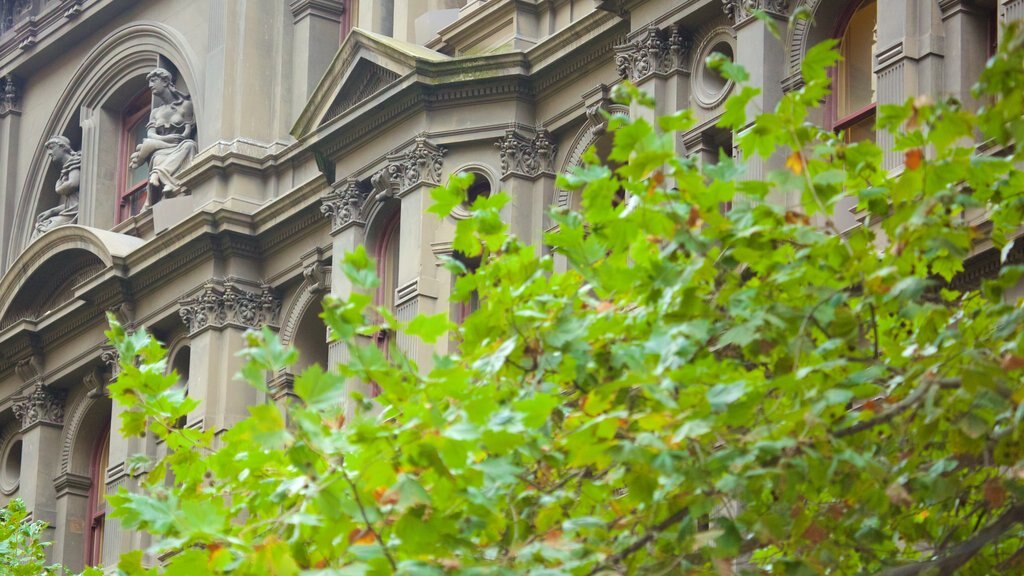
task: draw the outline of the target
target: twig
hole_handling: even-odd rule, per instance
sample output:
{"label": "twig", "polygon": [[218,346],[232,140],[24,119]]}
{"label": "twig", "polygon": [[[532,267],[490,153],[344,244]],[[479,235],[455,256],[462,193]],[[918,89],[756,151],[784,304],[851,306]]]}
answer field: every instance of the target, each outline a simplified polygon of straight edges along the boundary
{"label": "twig", "polygon": [[985,546],[994,542],[1015,525],[1024,521],[1024,505],[1016,505],[1008,509],[1002,516],[970,538],[951,548],[948,554],[934,559],[890,568],[879,572],[877,576],[912,576],[925,573],[942,574],[953,574],[965,564]]}
{"label": "twig", "polygon": [[652,527],[646,534],[638,539],[621,551],[611,556],[604,562],[594,567],[588,575],[592,576],[604,570],[608,567],[619,563],[637,551],[645,546],[659,535],[663,531],[681,521],[686,517],[688,510],[684,508],[677,511],[661,522]]}
{"label": "twig", "polygon": [[356,503],[360,511],[362,517],[368,529],[380,545],[382,550],[390,565],[393,571],[397,571],[397,564],[380,535],[376,530],[369,519],[356,486],[350,477],[344,469],[340,468],[338,470],[351,489]]}
{"label": "twig", "polygon": [[834,437],[844,437],[852,435],[889,421],[912,407],[924,398],[925,395],[937,381],[933,379],[928,379],[904,399],[896,403],[888,410],[873,418],[859,422],[844,428],[839,429],[832,433]]}

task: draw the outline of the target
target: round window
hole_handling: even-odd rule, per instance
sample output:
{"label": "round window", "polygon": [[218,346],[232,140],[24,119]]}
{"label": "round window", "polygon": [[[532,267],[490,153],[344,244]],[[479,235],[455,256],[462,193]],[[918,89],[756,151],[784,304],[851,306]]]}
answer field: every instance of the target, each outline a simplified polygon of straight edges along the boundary
{"label": "round window", "polygon": [[18,438],[6,444],[2,457],[2,466],[0,466],[0,491],[9,495],[16,491],[19,487],[22,455],[22,440]]}
{"label": "round window", "polygon": [[720,54],[729,62],[735,62],[734,37],[730,28],[719,28],[708,35],[701,44],[695,64],[696,72],[692,77],[694,95],[699,105],[705,108],[712,108],[721,104],[728,95],[734,83],[720,74],[718,70],[710,68],[707,64],[708,57],[716,53]]}

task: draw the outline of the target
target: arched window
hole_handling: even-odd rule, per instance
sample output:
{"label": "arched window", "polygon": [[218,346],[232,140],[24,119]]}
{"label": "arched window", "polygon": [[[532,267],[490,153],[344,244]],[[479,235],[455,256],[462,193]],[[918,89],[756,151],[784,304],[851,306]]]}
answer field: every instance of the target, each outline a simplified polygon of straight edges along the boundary
{"label": "arched window", "polygon": [[100,436],[99,440],[94,449],[91,467],[91,478],[89,504],[89,515],[88,540],[86,548],[86,565],[101,565],[103,561],[103,546],[105,523],[106,501],[106,472],[109,462],[109,425]]}
{"label": "arched window", "polygon": [[873,61],[876,44],[877,5],[875,0],[861,0],[853,9],[837,31],[842,59],[836,67],[833,90],[833,129],[844,133],[847,141],[874,140],[874,129],[877,89],[877,79],[873,69]]}
{"label": "arched window", "polygon": [[[468,212],[478,198],[491,196],[492,186],[489,179],[480,173],[474,173],[474,181],[467,191],[467,197],[463,207]],[[474,290],[467,300],[452,303],[452,317],[454,321],[461,324],[468,316],[479,308],[479,294]],[[482,260],[481,256],[471,257],[459,252],[454,252],[453,257],[461,262],[466,269],[468,274],[474,273],[479,267]],[[452,279],[452,291],[458,281],[458,276]]]}
{"label": "arched window", "polygon": [[117,222],[121,222],[139,213],[145,204],[146,199],[149,168],[145,162],[134,168],[130,166],[129,159],[132,153],[146,137],[152,98],[150,90],[144,90],[129,102],[122,112],[121,119],[121,134],[118,170],[118,195]]}
{"label": "arched window", "polygon": [[[396,291],[398,287],[399,267],[399,253],[401,240],[400,217],[396,214],[387,225],[378,245],[376,254],[377,272],[380,281],[376,298],[378,305],[394,313],[396,309]],[[378,335],[378,342],[382,349],[388,351],[392,335],[384,331]]]}

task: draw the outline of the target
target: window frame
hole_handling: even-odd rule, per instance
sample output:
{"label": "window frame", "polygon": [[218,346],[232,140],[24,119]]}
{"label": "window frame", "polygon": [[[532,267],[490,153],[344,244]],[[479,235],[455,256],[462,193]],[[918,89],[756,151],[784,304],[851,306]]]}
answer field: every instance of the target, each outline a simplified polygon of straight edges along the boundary
{"label": "window frame", "polygon": [[141,212],[141,207],[138,212],[132,213],[132,199],[138,201],[140,207],[145,204],[147,192],[148,177],[129,185],[128,177],[131,170],[130,165],[130,157],[135,150],[137,143],[133,137],[133,130],[139,122],[148,120],[152,109],[152,96],[148,88],[132,98],[122,110],[120,118],[119,155],[117,173],[117,183],[118,196],[115,205],[115,223],[120,223],[125,221]]}
{"label": "window frame", "polygon": [[[109,463],[110,427],[108,422],[101,433],[99,442],[94,446],[90,466],[90,484],[87,519],[88,523],[87,539],[85,549],[85,561],[87,566],[100,565],[103,560],[103,546],[105,534],[106,502],[100,502],[100,489],[106,495],[106,469]],[[101,462],[106,459],[106,463]]]}
{"label": "window frame", "polygon": [[[874,97],[874,101],[843,116],[839,117],[839,72],[843,63],[837,63],[829,71],[832,89],[826,103],[827,124],[830,130],[837,133],[842,132],[848,135],[848,129],[868,119],[876,116],[878,104],[877,97],[877,88]],[[873,2],[875,6],[875,28],[877,32],[878,14],[878,0],[853,0],[847,4],[831,37],[838,39],[840,54],[843,49],[842,42],[854,16],[863,5],[868,2]],[[874,76],[874,54],[871,54],[871,72]]]}

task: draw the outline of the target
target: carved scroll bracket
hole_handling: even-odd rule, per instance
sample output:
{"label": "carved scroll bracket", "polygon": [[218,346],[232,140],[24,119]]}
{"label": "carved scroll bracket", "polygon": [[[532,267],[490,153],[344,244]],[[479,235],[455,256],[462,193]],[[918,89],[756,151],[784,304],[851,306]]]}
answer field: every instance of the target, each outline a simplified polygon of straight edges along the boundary
{"label": "carved scroll bracket", "polygon": [[11,113],[20,114],[21,110],[20,103],[20,83],[18,79],[11,74],[8,74],[0,80],[0,118],[4,117]]}

